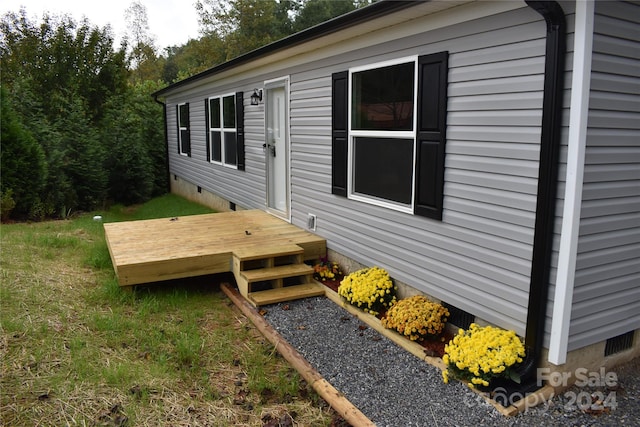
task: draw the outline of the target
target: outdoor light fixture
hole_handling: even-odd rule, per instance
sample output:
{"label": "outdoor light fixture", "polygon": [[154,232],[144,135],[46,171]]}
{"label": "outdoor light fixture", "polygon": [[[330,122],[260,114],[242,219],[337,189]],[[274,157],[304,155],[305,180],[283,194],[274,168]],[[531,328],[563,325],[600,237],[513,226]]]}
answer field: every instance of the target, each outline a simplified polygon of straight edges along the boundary
{"label": "outdoor light fixture", "polygon": [[254,91],[252,95],[251,96],[251,105],[259,105],[259,102],[262,101],[262,90],[254,89]]}

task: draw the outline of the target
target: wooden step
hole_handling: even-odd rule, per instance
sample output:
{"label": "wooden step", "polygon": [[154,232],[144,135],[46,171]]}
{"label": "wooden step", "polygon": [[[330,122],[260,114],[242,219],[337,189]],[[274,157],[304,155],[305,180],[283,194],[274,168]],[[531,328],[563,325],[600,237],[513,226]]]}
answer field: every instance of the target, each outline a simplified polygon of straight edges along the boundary
{"label": "wooden step", "polygon": [[304,298],[324,295],[324,288],[322,285],[315,283],[308,283],[306,284],[295,285],[261,291],[253,292],[249,293],[248,299],[254,306],[258,306]]}
{"label": "wooden step", "polygon": [[295,244],[287,244],[281,245],[262,245],[258,246],[241,248],[234,251],[234,256],[241,261],[246,261],[294,255],[301,255],[305,252],[303,248]]}
{"label": "wooden step", "polygon": [[308,275],[313,273],[313,267],[306,264],[289,264],[291,265],[286,265],[249,270],[245,270],[240,272],[244,279],[249,283],[301,276]]}

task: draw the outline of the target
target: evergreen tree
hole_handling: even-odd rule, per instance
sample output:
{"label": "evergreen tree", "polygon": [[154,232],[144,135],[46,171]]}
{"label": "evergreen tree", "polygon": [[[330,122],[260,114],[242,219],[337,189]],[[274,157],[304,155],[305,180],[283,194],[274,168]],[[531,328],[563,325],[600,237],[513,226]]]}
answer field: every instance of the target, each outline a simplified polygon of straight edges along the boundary
{"label": "evergreen tree", "polygon": [[8,93],[2,85],[0,91],[0,136],[1,140],[0,161],[0,193],[2,200],[2,207],[3,219],[7,219],[10,214],[20,217],[28,216],[32,208],[40,203],[40,195],[45,183],[47,172],[44,153],[32,135],[23,124],[11,105]]}
{"label": "evergreen tree", "polygon": [[109,174],[108,183],[108,194],[111,200],[129,204],[142,202],[166,192],[167,186],[166,146],[164,142],[162,110],[161,106],[153,101],[149,93],[159,89],[162,84],[149,81],[137,85],[126,95],[114,98],[107,106],[103,123],[102,143],[108,149],[104,164]]}
{"label": "evergreen tree", "polygon": [[[78,24],[68,16],[58,17],[45,16],[39,26],[28,20],[24,8],[19,14],[11,13],[4,16],[0,24],[0,50],[3,60],[2,84],[10,88],[12,99],[19,100],[14,107],[24,126],[32,134],[45,156],[48,172],[40,200],[28,209],[33,217],[64,216],[73,211],[92,209],[104,202],[107,186],[107,174],[104,168],[105,147],[100,143],[98,126],[108,98],[127,92],[127,71],[124,46],[118,51],[113,50],[113,38],[108,27],[101,29],[91,26],[86,20]],[[29,176],[33,173],[26,167],[18,172],[23,176]]]}

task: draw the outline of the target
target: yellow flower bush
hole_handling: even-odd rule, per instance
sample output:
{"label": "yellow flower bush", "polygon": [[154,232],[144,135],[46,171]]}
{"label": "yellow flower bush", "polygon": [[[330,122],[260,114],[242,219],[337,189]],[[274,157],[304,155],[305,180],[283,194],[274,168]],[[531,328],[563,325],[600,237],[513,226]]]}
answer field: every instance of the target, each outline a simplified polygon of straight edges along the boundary
{"label": "yellow flower bush", "polygon": [[397,287],[395,287],[387,271],[378,267],[372,267],[359,270],[352,273],[347,276],[342,280],[338,289],[338,294],[346,299],[350,303],[373,315],[377,315],[381,311],[390,307],[396,302],[396,293]]}
{"label": "yellow flower bush", "polygon": [[394,329],[402,335],[413,341],[422,341],[426,338],[433,338],[440,334],[443,330],[449,315],[448,310],[440,304],[430,301],[425,297],[421,295],[416,295],[399,301],[388,310],[385,317],[381,319],[381,324],[388,329]]}
{"label": "yellow flower bush", "polygon": [[511,368],[522,362],[525,355],[525,347],[514,331],[509,331],[490,326],[481,327],[473,322],[468,330],[462,330],[446,345],[443,360],[447,368],[443,373],[443,379],[446,384],[450,376],[466,381],[471,388],[477,385],[488,386],[491,379],[500,377],[509,378],[519,383],[519,379]]}

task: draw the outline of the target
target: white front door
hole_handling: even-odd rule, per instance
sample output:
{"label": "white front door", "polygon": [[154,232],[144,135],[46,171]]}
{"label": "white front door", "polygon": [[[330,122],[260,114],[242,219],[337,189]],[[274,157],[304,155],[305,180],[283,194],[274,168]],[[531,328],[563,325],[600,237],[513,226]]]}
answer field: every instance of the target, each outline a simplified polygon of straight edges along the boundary
{"label": "white front door", "polygon": [[265,112],[266,116],[265,125],[266,144],[265,148],[267,181],[267,207],[269,211],[288,220],[289,216],[289,153],[288,110],[288,80],[284,79],[265,84],[266,95],[265,104]]}

